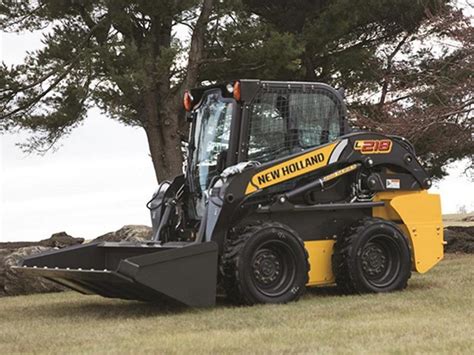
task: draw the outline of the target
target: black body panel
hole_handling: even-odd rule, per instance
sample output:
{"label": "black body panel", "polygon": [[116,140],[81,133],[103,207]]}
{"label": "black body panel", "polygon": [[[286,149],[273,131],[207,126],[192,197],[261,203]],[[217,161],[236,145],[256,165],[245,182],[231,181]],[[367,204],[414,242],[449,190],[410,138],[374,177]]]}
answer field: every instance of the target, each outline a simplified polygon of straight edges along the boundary
{"label": "black body panel", "polygon": [[[255,214],[258,205],[269,206],[278,203],[277,199],[279,195],[285,192],[285,186],[290,190],[308,180],[308,176],[304,175],[275,186],[246,195],[246,188],[253,175],[271,167],[307,153],[310,149],[275,161],[245,170],[239,174],[231,177],[220,189],[220,196],[210,198],[214,202],[222,205],[220,213],[214,229],[212,239],[218,244],[221,251],[229,227],[255,220],[268,219],[287,224],[300,233],[300,237],[304,240],[319,240],[340,233],[342,226],[346,227],[366,216],[371,216],[373,206],[357,205],[350,201],[350,196],[343,196],[345,189],[350,187],[356,180],[357,172],[338,179],[344,181],[344,188],[337,192],[337,182],[324,190],[313,191],[313,200],[301,202],[316,207],[310,212],[296,212],[296,209],[283,213]],[[377,133],[356,132],[340,137],[338,141],[345,146],[336,160],[311,174],[311,179],[317,179],[336,170],[354,163],[361,163],[362,169],[369,172],[390,171],[379,175],[401,180],[400,190],[421,190],[430,186],[430,180],[408,144],[401,143],[396,139]],[[364,154],[354,149],[354,145],[357,140],[388,140],[392,141],[391,152],[384,154]],[[329,212],[323,212],[318,208],[318,204],[327,204],[328,202],[344,204]],[[390,190],[379,186],[371,192]],[[336,195],[340,200],[334,200]],[[325,205],[324,209],[330,208]],[[226,198],[232,196],[231,200]]]}

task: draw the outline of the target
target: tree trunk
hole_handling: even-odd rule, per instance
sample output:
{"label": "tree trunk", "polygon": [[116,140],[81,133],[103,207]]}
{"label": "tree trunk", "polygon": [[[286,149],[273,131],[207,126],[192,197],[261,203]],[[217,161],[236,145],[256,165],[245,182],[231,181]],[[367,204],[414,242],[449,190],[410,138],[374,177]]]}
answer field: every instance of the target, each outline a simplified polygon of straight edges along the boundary
{"label": "tree trunk", "polygon": [[305,50],[303,54],[301,59],[304,67],[305,69],[305,75],[304,79],[308,81],[316,81],[316,77],[315,68],[312,57],[311,56],[311,51],[308,45],[305,45]]}
{"label": "tree trunk", "polygon": [[181,148],[181,139],[179,131],[179,113],[174,106],[176,106],[173,100],[161,103],[161,110],[158,109],[158,100],[155,92],[151,91],[144,94],[144,102],[146,118],[145,130],[147,137],[150,153],[158,183],[167,180],[171,180],[176,176],[182,174],[182,164],[183,162]]}
{"label": "tree trunk", "polygon": [[[156,83],[150,85],[143,98],[144,104],[145,122],[144,126],[147,136],[151,156],[158,182],[172,179],[176,176],[182,174],[183,158],[181,150],[181,138],[183,129],[186,125],[180,121],[185,118],[179,116],[182,111],[182,97],[184,90],[195,86],[198,76],[199,69],[204,53],[204,38],[206,29],[213,6],[214,0],[203,0],[201,6],[201,12],[194,27],[188,54],[188,63],[186,75],[180,86],[172,93],[169,72],[163,74]],[[169,48],[171,41],[172,19],[170,18],[156,28],[156,40],[155,57],[159,53],[162,47]],[[151,78],[154,74],[154,67],[152,65],[148,70]]]}
{"label": "tree trunk", "polygon": [[[179,134],[170,132],[171,130],[160,129],[159,125],[153,125],[145,130],[147,135],[150,153],[154,168],[156,177],[158,182],[161,182],[165,180],[171,180],[178,175],[182,174],[182,154],[180,145],[181,145]],[[166,138],[162,136],[166,134]]]}

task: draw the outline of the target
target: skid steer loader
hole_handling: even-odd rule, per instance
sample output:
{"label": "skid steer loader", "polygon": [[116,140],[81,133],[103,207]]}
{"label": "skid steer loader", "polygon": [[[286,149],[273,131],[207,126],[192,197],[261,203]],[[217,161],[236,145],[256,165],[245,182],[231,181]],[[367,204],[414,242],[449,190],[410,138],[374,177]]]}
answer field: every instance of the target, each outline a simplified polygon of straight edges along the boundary
{"label": "skid steer loader", "polygon": [[297,300],[307,287],[336,284],[346,293],[386,292],[404,289],[413,270],[424,274],[443,258],[443,233],[439,195],[427,193],[432,182],[418,161],[412,144],[402,137],[366,132],[351,132],[348,126],[342,92],[322,83],[240,80],[223,84],[194,89],[185,93],[184,104],[191,127],[184,174],[161,184],[148,205],[152,215],[153,236],[147,243],[107,242],[92,243],[26,258],[18,268],[21,272],[38,275],[85,294],[97,294],[108,297],[158,302],[171,302],[192,306],[209,306],[215,304],[217,287],[239,304],[280,303]]}

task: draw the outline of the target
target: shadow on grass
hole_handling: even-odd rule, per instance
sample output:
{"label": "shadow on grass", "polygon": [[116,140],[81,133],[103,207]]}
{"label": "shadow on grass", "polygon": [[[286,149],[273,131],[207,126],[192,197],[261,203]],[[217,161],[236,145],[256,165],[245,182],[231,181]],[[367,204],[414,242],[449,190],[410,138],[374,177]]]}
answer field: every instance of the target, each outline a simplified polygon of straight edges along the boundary
{"label": "shadow on grass", "polygon": [[[71,292],[67,292],[61,300],[53,299],[50,301],[26,305],[18,305],[9,308],[14,313],[27,314],[31,317],[68,318],[72,318],[79,319],[83,318],[94,319],[117,319],[144,318],[176,315],[210,311],[217,308],[221,310],[244,307],[247,306],[237,306],[221,295],[218,296],[214,307],[204,308],[194,308],[181,305],[166,303],[150,303],[135,301],[131,301],[102,298],[99,296],[78,296]],[[339,290],[337,286],[323,286],[308,288],[304,297],[306,299],[347,296]],[[413,280],[408,286],[408,291],[422,291],[441,287],[437,284],[432,282],[421,282],[418,280]]]}
{"label": "shadow on grass", "polygon": [[143,302],[103,299],[95,298],[90,300],[86,299],[84,300],[76,298],[72,301],[65,300],[61,302],[48,303],[32,306],[23,306],[22,311],[30,315],[58,318],[83,318],[85,317],[93,319],[116,319],[157,317],[190,312],[193,308],[172,304],[156,304]]}
{"label": "shadow on grass", "polygon": [[438,289],[443,288],[443,285],[437,282],[422,280],[424,281],[418,280],[410,282],[408,284],[407,290],[412,291],[425,290],[434,289]]}
{"label": "shadow on grass", "polygon": [[[79,296],[79,298],[71,292],[71,299],[65,298],[59,301],[51,302],[46,302],[39,304],[17,306],[9,309],[14,313],[28,314],[28,317],[35,317],[75,319],[79,320],[85,318],[95,320],[103,320],[112,319],[116,320],[125,319],[143,319],[151,317],[162,317],[195,313],[210,313],[214,310],[230,310],[239,308],[247,308],[251,310],[252,306],[242,305],[236,305],[221,295],[218,295],[215,306],[203,308],[196,308],[180,305],[163,303],[159,304],[150,303],[135,301],[119,300],[103,298],[99,296]],[[310,291],[311,295],[321,295],[327,291],[326,295],[333,295],[332,291],[328,290],[319,289],[317,293]]]}
{"label": "shadow on grass", "polygon": [[337,286],[322,286],[318,287],[311,287],[307,288],[306,293],[308,295],[318,297],[327,297],[338,296],[342,296],[344,295],[341,291]]}
{"label": "shadow on grass", "polygon": [[[333,286],[329,286],[313,287],[307,288],[306,295],[310,297],[323,297],[346,296],[351,296],[351,294],[347,294],[343,292],[335,285]],[[415,291],[422,291],[442,287],[438,283],[430,281],[424,280],[412,280],[411,282],[409,281],[406,289],[393,292],[403,292],[404,290]]]}
{"label": "shadow on grass", "polygon": [[[117,319],[157,317],[192,313],[197,311],[202,312],[206,312],[206,310],[217,309],[223,310],[237,308],[246,308],[251,306],[238,305],[234,304],[222,295],[218,295],[215,306],[207,308],[194,308],[181,305],[166,303],[151,303],[101,298],[98,296],[85,296],[71,300],[65,299],[58,302],[46,303],[39,305],[22,307],[22,311],[39,317],[43,316],[57,318],[82,318],[86,317],[90,319]],[[331,297],[344,295],[334,286],[327,287],[316,287],[308,288],[305,297]]]}
{"label": "shadow on grass", "polygon": [[195,308],[177,304],[169,303],[149,303],[137,301],[101,298],[100,296],[78,296],[71,292],[67,292],[64,296],[70,293],[72,298],[67,297],[59,301],[51,302],[45,302],[41,304],[16,306],[14,311],[39,317],[66,318],[82,318],[86,317],[92,319],[114,319],[141,318],[165,316],[191,313],[197,310],[201,311],[210,310],[214,308],[222,309],[235,307],[236,306],[224,298],[219,296],[214,307],[204,308]]}

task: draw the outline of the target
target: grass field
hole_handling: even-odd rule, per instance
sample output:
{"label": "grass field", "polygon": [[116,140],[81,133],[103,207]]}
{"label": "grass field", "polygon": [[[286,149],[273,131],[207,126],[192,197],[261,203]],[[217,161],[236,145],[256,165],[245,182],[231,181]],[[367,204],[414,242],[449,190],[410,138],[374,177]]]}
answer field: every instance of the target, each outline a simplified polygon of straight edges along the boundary
{"label": "grass field", "polygon": [[362,353],[474,353],[474,255],[457,255],[448,257],[426,275],[414,275],[406,291],[392,294],[356,296],[339,296],[331,289],[313,289],[300,302],[283,305],[271,305],[251,307],[234,307],[222,304],[210,309],[182,309],[164,310],[148,304],[105,299],[95,296],[83,296],[72,292],[3,298],[0,301],[0,354],[20,353],[88,353],[92,352],[111,353],[277,353]]}

